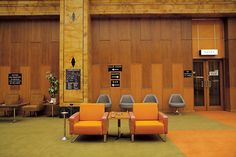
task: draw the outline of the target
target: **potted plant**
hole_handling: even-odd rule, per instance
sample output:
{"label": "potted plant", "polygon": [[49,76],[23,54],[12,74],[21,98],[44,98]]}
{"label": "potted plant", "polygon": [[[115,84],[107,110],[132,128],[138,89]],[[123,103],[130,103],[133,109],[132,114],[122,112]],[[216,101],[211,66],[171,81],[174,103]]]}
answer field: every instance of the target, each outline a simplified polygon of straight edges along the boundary
{"label": "potted plant", "polygon": [[50,86],[48,90],[48,91],[50,95],[51,99],[50,103],[56,104],[56,94],[58,93],[59,89],[59,82],[54,74],[50,72],[47,72],[46,77],[49,81],[50,85]]}

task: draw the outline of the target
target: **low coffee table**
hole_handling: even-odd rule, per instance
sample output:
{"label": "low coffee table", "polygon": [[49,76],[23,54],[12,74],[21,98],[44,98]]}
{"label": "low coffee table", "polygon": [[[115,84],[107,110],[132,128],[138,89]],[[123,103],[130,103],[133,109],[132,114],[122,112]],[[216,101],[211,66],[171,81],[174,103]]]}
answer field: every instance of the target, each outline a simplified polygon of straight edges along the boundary
{"label": "low coffee table", "polygon": [[108,116],[108,119],[117,119],[118,121],[118,138],[122,137],[121,136],[121,130],[120,132],[121,128],[121,119],[130,119],[129,113],[127,112],[110,112]]}

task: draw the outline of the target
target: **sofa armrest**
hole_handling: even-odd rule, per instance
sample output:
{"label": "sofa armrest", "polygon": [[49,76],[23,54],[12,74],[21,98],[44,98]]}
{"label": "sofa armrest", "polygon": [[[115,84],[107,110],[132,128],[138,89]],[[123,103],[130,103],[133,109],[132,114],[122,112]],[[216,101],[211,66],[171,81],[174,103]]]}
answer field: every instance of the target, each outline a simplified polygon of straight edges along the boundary
{"label": "sofa armrest", "polygon": [[71,135],[74,134],[74,124],[80,120],[80,117],[79,112],[74,113],[72,116],[70,116],[68,120],[69,120],[69,130]]}
{"label": "sofa armrest", "polygon": [[101,121],[102,119],[102,130],[103,134],[107,134],[108,130],[108,124],[109,126],[108,119],[108,114],[110,113],[106,112],[105,111],[104,116],[103,114]]}
{"label": "sofa armrest", "polygon": [[79,121],[80,117],[79,119],[79,112],[74,113],[72,116],[69,117],[69,122],[74,122],[72,123]]}
{"label": "sofa armrest", "polygon": [[168,116],[161,112],[157,113],[160,114],[158,116],[160,121],[164,124],[164,131],[166,135],[168,132]]}
{"label": "sofa armrest", "polygon": [[129,112],[130,118],[129,123],[130,129],[130,133],[133,134],[134,134],[135,128],[135,116],[133,112]]}

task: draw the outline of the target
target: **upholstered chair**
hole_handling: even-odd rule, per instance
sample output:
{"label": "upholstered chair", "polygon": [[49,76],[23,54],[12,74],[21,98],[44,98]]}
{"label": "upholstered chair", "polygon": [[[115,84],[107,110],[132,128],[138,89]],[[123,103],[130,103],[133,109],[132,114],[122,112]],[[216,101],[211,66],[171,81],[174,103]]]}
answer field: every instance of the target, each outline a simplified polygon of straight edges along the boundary
{"label": "upholstered chair", "polygon": [[[19,104],[20,102],[20,98],[19,94],[7,94],[5,97],[4,101],[2,103],[6,105],[8,105]],[[0,109],[4,114],[5,117],[6,115],[9,116],[11,112],[12,113],[13,112],[13,108],[2,108]]]}
{"label": "upholstered chair", "polygon": [[111,97],[110,99],[109,95],[105,94],[101,94],[101,96],[100,94],[96,102],[97,103],[104,103],[105,105],[105,111],[109,111],[107,112],[111,111],[112,102],[111,101]]}
{"label": "upholstered chair", "polygon": [[179,109],[179,108],[183,108],[185,106],[185,102],[182,96],[180,95],[182,94],[171,94],[170,98],[169,99],[169,106],[173,108],[175,108],[175,112],[176,114],[180,114]]}
{"label": "upholstered chair", "polygon": [[148,94],[144,97],[143,102],[144,103],[159,103],[157,98],[155,94]]}
{"label": "upholstered chair", "polygon": [[158,111],[158,104],[156,103],[134,103],[133,106],[133,112],[129,112],[130,116],[130,125],[131,141],[134,141],[134,135],[145,134],[158,134],[156,135],[164,134],[164,138],[163,138],[160,136],[163,141],[166,141],[166,135],[168,132],[168,117],[164,114],[163,113]]}
{"label": "upholstered chair", "polygon": [[132,111],[134,101],[134,97],[133,99],[132,95],[122,95],[120,101],[120,105],[121,111]]}
{"label": "upholstered chair", "polygon": [[26,113],[29,113],[30,117],[33,112],[35,116],[37,116],[37,112],[41,111],[42,109],[43,111],[44,105],[43,107],[44,99],[44,95],[40,94],[31,94],[30,101],[28,104],[22,107],[23,109],[23,115],[25,116]]}
{"label": "upholstered chair", "polygon": [[[72,115],[69,119],[69,123],[70,135],[72,135],[71,142],[74,142],[79,136],[80,135],[103,135],[104,137],[104,142],[106,142],[107,135],[108,131],[108,112],[105,112],[105,104],[91,103],[84,103],[80,104],[80,111]],[[72,136],[76,136],[75,138]]]}

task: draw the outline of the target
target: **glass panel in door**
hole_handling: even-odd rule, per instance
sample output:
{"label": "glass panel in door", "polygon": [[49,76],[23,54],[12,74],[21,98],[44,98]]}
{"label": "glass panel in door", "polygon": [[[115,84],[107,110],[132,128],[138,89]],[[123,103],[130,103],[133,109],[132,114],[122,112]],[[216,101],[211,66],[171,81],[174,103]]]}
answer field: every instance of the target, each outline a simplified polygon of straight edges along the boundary
{"label": "glass panel in door", "polygon": [[193,66],[193,70],[194,72],[193,71],[194,83],[194,105],[197,106],[204,106],[204,71],[203,62],[194,62]]}
{"label": "glass panel in door", "polygon": [[215,60],[211,60],[213,61],[208,61],[208,65],[209,69],[208,74],[208,79],[209,95],[209,105],[212,106],[219,106],[221,105],[220,88],[220,62]]}

